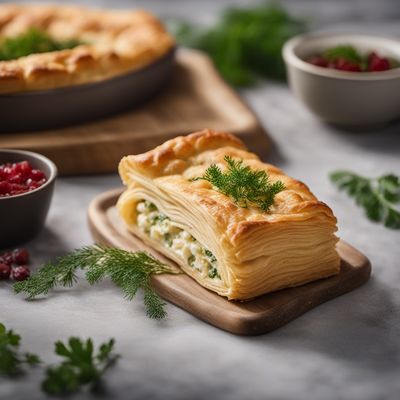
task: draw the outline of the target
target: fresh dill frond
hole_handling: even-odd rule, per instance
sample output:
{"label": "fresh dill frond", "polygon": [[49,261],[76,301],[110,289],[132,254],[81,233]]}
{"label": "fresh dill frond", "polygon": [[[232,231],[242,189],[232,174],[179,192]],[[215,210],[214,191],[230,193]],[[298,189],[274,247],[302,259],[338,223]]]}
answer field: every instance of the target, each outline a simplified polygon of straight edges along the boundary
{"label": "fresh dill frond", "polygon": [[57,259],[55,263],[49,263],[45,265],[35,274],[26,280],[14,284],[15,293],[25,293],[29,300],[41,295],[45,295],[52,289],[57,286],[70,287],[77,282],[77,269],[85,270],[85,276],[89,284],[93,285],[108,277],[121,289],[128,300],[132,300],[140,288],[144,293],[144,301],[147,315],[151,318],[160,319],[166,316],[165,303],[154,291],[151,285],[151,275],[156,274],[176,274],[181,273],[164,264],[145,252],[132,252],[116,248],[108,247],[98,244],[77,249],[66,255]]}
{"label": "fresh dill frond", "polygon": [[207,168],[203,176],[195,178],[191,180],[204,180],[209,182],[220,192],[229,197],[240,207],[246,208],[252,205],[257,207],[267,213],[274,202],[275,195],[284,190],[285,187],[282,181],[278,181],[271,183],[269,179],[269,175],[263,170],[252,170],[250,167],[243,164],[243,160],[234,160],[229,156],[225,156],[224,160],[227,164],[227,169],[224,173],[221,168],[214,164]]}

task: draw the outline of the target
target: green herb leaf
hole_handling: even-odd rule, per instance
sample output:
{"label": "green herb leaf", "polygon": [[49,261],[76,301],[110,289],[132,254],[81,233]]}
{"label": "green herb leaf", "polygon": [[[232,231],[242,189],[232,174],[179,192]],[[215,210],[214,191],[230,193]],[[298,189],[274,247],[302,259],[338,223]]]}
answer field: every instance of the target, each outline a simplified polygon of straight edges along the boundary
{"label": "green herb leaf", "polygon": [[339,45],[328,49],[323,53],[323,57],[330,61],[334,61],[340,58],[342,58],[350,62],[358,64],[364,62],[363,58],[356,49],[356,48],[350,45]]}
{"label": "green herb leaf", "polygon": [[0,374],[12,376],[17,375],[23,372],[23,365],[27,364],[31,366],[38,365],[41,361],[37,355],[29,353],[21,354],[19,351],[21,337],[11,330],[7,330],[5,326],[0,322]]}
{"label": "green herb leaf", "polygon": [[94,245],[77,249],[53,263],[46,264],[35,274],[25,281],[17,282],[14,286],[16,293],[25,293],[29,299],[46,294],[56,286],[71,287],[77,280],[77,269],[84,269],[86,278],[91,285],[96,283],[107,277],[120,287],[128,300],[132,300],[140,288],[144,291],[144,302],[147,314],[151,318],[157,319],[166,317],[165,304],[151,288],[151,275],[156,274],[176,274],[180,273],[157,260],[149,254],[142,252],[132,252],[100,245]]}
{"label": "green herb leaf", "polygon": [[225,11],[215,26],[204,30],[197,27],[192,27],[185,23],[177,21],[171,21],[170,28],[180,44],[200,49],[208,53],[225,79],[232,84],[238,86],[245,86],[254,84],[256,76],[263,76],[278,79],[285,79],[285,69],[281,54],[282,47],[286,40],[306,30],[306,24],[302,21],[291,16],[283,8],[277,5],[266,1],[257,6],[248,8],[230,8]]}
{"label": "green herb leaf", "polygon": [[45,392],[55,395],[72,393],[78,390],[81,386],[87,385],[96,386],[99,382],[106,369],[115,363],[119,356],[113,353],[114,343],[114,339],[110,339],[108,342],[101,344],[97,352],[95,354],[93,342],[90,338],[84,341],[76,337],[70,337],[67,344],[60,341],[55,343],[55,353],[65,359],[57,366],[48,368],[46,372],[46,377],[42,384],[42,388]]}
{"label": "green herb leaf", "polygon": [[386,227],[394,229],[400,229],[400,211],[394,207],[400,203],[400,181],[399,177],[392,174],[383,176],[375,179],[366,178],[349,171],[335,171],[329,176],[332,181],[339,189],[344,190],[352,197],[354,198],[357,204],[363,207],[368,218],[374,221],[383,223]]}
{"label": "green herb leaf", "polygon": [[214,164],[207,168],[203,176],[195,178],[191,180],[205,180],[209,182],[219,191],[227,196],[231,197],[235,203],[240,207],[246,208],[252,205],[259,207],[263,212],[268,212],[274,201],[275,195],[284,190],[286,186],[280,181],[270,183],[268,174],[263,170],[253,170],[248,166],[243,165],[243,160],[235,161],[229,156],[225,156],[224,159],[227,164],[227,171],[223,172],[220,167]]}
{"label": "green herb leaf", "polygon": [[25,359],[25,362],[31,366],[34,366],[40,364],[41,362],[40,358],[35,354],[29,353],[25,353],[24,355]]}
{"label": "green herb leaf", "polygon": [[56,40],[52,38],[45,32],[41,31],[36,28],[31,28],[24,33],[15,37],[8,37],[2,40],[0,44],[0,60],[12,60],[32,54],[56,51],[72,48],[84,43],[75,39],[65,40]]}

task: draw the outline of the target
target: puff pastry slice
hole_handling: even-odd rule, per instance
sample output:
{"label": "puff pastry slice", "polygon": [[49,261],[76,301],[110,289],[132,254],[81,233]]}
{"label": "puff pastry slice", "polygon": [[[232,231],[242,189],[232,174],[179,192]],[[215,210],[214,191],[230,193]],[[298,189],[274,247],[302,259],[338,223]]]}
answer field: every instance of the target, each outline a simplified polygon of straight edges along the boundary
{"label": "puff pastry slice", "polygon": [[[249,152],[241,141],[231,134],[209,130],[205,130],[170,140],[146,153],[124,157],[119,164],[120,175],[127,188],[120,198],[117,205],[120,215],[134,235],[138,236],[147,244],[174,261],[189,275],[205,287],[229,299],[246,300],[270,292],[338,274],[340,261],[336,248],[336,219],[328,206],[318,200],[304,184],[287,176],[279,169],[263,162],[254,154]],[[224,155],[242,161],[253,169],[266,170],[272,182],[279,180],[285,184],[285,190],[277,194],[273,205],[267,213],[255,207],[241,208],[234,203],[231,198],[219,192],[208,182],[203,180],[191,181],[191,179],[203,175],[204,171],[213,163],[225,168]]]}

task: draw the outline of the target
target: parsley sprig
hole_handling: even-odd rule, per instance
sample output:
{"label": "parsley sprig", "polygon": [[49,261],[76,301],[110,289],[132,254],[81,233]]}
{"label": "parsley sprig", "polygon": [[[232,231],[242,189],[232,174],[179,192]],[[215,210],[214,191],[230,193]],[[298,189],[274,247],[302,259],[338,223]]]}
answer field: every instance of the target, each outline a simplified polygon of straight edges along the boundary
{"label": "parsley sprig", "polygon": [[227,169],[224,173],[221,168],[214,164],[207,168],[203,176],[192,179],[193,181],[198,180],[204,180],[209,182],[220,192],[229,197],[240,207],[246,208],[252,205],[258,207],[264,212],[268,212],[274,201],[275,195],[285,189],[283,182],[279,181],[271,183],[268,174],[263,170],[252,170],[250,167],[243,164],[243,160],[235,160],[229,156],[225,156],[224,160],[227,164]]}
{"label": "parsley sprig", "polygon": [[64,359],[59,365],[47,368],[46,377],[42,384],[42,389],[49,394],[66,394],[75,392],[81,387],[85,385],[90,385],[94,390],[99,384],[101,378],[105,371],[115,363],[119,356],[113,353],[114,343],[114,339],[111,339],[107,342],[100,345],[96,353],[94,347],[92,339],[88,339],[84,341],[77,337],[70,337],[67,344],[60,341],[55,343],[55,353]]}
{"label": "parsley sprig", "polygon": [[78,280],[77,269],[85,270],[85,276],[88,282],[92,285],[108,277],[121,289],[128,300],[132,300],[140,288],[144,293],[144,301],[147,315],[154,319],[161,319],[166,316],[165,303],[154,291],[151,285],[151,275],[156,274],[174,274],[181,273],[164,264],[145,252],[132,252],[97,244],[77,249],[66,255],[57,259],[55,263],[49,263],[45,265],[35,274],[25,281],[17,282],[14,286],[16,293],[25,293],[29,300],[41,295],[46,295],[50,290],[57,286],[72,287]]}
{"label": "parsley sprig", "polygon": [[361,176],[349,171],[335,171],[330,176],[331,180],[338,188],[347,192],[349,196],[353,197],[358,205],[363,207],[368,218],[374,221],[383,223],[386,227],[394,229],[400,229],[400,213],[398,205],[400,204],[400,178],[392,174],[384,175],[378,178],[368,178]]}
{"label": "parsley sprig", "polygon": [[[82,386],[90,385],[92,389],[98,388],[102,377],[106,370],[113,365],[120,356],[113,353],[115,340],[112,339],[100,345],[96,352],[91,338],[84,341],[77,337],[70,337],[66,345],[61,341],[55,342],[55,353],[64,359],[60,364],[46,368],[46,376],[42,384],[42,390],[52,395],[70,394],[79,390]],[[15,376],[22,373],[24,364],[34,366],[42,362],[37,355],[30,353],[20,353],[19,349],[21,337],[12,330],[7,330],[4,325],[0,322],[0,375]]]}
{"label": "parsley sprig", "polygon": [[46,33],[36,28],[30,28],[25,32],[15,37],[7,37],[0,42],[0,60],[11,60],[26,56],[33,54],[56,51],[73,48],[83,43],[82,42],[74,39],[64,40],[57,40],[53,38]]}
{"label": "parsley sprig", "polygon": [[23,372],[23,365],[35,366],[41,362],[37,355],[30,353],[21,353],[19,349],[21,340],[21,337],[12,330],[7,330],[5,326],[0,322],[0,374],[14,376]]}

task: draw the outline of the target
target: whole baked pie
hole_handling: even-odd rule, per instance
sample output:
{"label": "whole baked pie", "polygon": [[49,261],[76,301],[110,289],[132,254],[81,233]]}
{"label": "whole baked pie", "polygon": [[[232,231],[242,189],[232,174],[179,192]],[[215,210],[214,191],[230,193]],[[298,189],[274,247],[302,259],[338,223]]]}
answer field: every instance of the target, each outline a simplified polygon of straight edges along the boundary
{"label": "whole baked pie", "polygon": [[142,68],[157,61],[173,49],[175,42],[157,18],[145,11],[113,10],[99,10],[67,5],[22,5],[6,4],[0,6],[0,93],[12,93],[56,88],[99,81]]}

